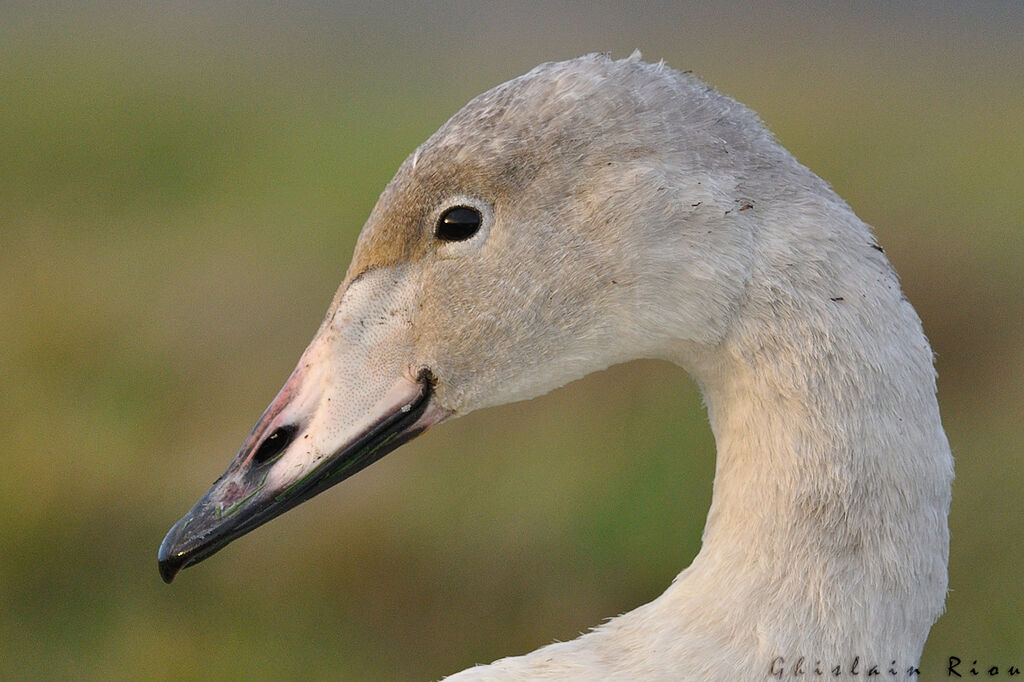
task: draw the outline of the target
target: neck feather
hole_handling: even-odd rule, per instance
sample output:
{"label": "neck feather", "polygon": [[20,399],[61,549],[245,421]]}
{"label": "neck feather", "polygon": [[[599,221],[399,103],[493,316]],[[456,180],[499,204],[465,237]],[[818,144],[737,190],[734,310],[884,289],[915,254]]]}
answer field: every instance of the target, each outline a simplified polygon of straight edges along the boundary
{"label": "neck feather", "polygon": [[947,584],[948,529],[952,460],[938,412],[932,356],[917,316],[900,291],[895,275],[862,224],[813,258],[769,246],[762,251],[776,257],[756,264],[735,324],[719,347],[701,357],[678,358],[702,385],[718,447],[715,488],[700,555],[662,599],[690,604],[697,622],[720,622],[734,642],[746,632],[765,666],[774,657],[849,664],[856,657],[878,663],[884,673],[894,660],[902,670],[917,663],[928,631],[942,610]]}

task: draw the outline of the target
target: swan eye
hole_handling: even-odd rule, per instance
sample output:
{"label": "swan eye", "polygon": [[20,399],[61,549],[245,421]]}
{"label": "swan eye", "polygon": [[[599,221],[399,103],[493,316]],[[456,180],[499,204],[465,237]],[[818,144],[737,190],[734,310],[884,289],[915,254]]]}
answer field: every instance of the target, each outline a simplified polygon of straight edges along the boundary
{"label": "swan eye", "polygon": [[481,222],[481,214],[476,209],[460,206],[447,210],[439,219],[436,229],[436,236],[443,241],[463,241],[473,236],[479,229]]}

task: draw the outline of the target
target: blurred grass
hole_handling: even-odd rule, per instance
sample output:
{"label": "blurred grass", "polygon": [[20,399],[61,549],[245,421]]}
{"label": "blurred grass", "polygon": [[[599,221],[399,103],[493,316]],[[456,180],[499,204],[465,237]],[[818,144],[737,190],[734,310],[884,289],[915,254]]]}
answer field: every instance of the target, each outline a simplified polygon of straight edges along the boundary
{"label": "blurred grass", "polygon": [[949,609],[932,632],[923,668],[937,671],[947,656],[1022,662],[1024,599],[1020,590],[1022,383],[1024,324],[1022,181],[1024,174],[1024,24],[1018,4],[987,3],[968,11],[941,4],[898,12],[868,3],[765,8],[736,2],[714,11],[665,2],[643,12],[607,4],[581,14],[579,5],[404,4],[386,9],[261,3],[200,10],[183,4],[132,10],[85,4],[57,11],[10,4],[0,9],[0,407],[5,473],[0,482],[0,678],[9,679],[268,678],[427,679],[573,635],[657,595],[696,552],[711,489],[713,444],[697,394],[680,369],[638,362],[597,375],[538,400],[479,413],[431,432],[332,492],[266,526],[167,588],[157,578],[154,552],[164,532],[222,470],[307,343],[344,271],[359,227],[399,161],[471,96],[542,61],[595,50],[632,51],[690,69],[757,110],[797,158],[830,181],[879,234],[925,324],[939,357],[940,397],[957,460]]}

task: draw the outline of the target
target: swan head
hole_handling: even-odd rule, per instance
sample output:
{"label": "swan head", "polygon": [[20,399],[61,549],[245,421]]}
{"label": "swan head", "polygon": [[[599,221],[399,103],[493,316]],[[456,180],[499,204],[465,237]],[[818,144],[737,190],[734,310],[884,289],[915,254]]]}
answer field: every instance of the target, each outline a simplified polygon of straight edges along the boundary
{"label": "swan head", "polygon": [[382,194],[361,233],[349,270],[317,334],[225,473],[168,534],[159,551],[160,572],[168,583],[181,568],[202,560],[241,535],[352,474],[434,424],[481,407],[529,398],[621,361],[713,348],[728,331],[750,271],[754,212],[744,210],[741,170],[774,153],[774,145],[752,113],[691,77],[658,65],[594,55],[539,67],[472,100],[407,159]]}

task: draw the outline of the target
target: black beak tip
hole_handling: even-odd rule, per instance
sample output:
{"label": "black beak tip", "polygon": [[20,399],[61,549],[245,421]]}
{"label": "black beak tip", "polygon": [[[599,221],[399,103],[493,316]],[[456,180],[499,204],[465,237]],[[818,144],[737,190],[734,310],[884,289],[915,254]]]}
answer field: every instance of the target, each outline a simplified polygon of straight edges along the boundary
{"label": "black beak tip", "polygon": [[158,563],[159,570],[161,577],[165,583],[170,584],[173,582],[174,578],[181,568],[176,562],[169,560],[159,560]]}
{"label": "black beak tip", "polygon": [[181,552],[176,551],[175,547],[178,533],[178,523],[167,535],[161,544],[158,553],[158,567],[160,575],[165,583],[171,584],[175,577],[186,564],[186,560]]}

